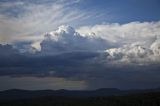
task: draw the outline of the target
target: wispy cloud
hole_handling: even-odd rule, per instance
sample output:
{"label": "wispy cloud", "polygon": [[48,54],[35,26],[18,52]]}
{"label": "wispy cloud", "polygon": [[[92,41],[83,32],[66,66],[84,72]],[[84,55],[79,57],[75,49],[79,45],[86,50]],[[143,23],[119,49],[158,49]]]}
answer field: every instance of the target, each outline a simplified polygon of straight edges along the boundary
{"label": "wispy cloud", "polygon": [[78,29],[76,30],[80,33],[86,35],[89,33],[93,32],[97,35],[111,42],[116,44],[116,42],[118,47],[118,45],[121,46],[127,44],[131,44],[136,42],[138,44],[145,46],[145,47],[148,46],[155,41],[156,37],[160,37],[160,21],[154,22],[140,22],[136,21],[138,22],[133,22],[122,24],[116,23],[100,24],[101,25],[85,26],[81,27]]}
{"label": "wispy cloud", "polygon": [[57,1],[45,3],[36,4],[36,3],[18,1],[16,2],[1,2],[0,7],[1,7],[0,14],[0,42],[6,43],[6,42],[10,43],[14,41],[21,40],[38,40],[42,39],[42,36],[40,36],[46,32],[53,30],[57,27],[62,24],[77,24],[87,17],[84,17],[86,13],[79,10],[71,6],[72,5],[79,2],[79,1],[65,2],[67,1],[63,0],[61,1]]}

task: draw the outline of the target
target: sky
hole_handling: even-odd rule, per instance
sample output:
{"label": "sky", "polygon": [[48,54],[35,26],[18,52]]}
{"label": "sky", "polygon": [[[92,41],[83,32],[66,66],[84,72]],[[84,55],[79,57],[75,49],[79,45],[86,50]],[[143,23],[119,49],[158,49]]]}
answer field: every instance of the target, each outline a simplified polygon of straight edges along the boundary
{"label": "sky", "polygon": [[160,0],[77,0],[9,0],[0,0],[0,90],[4,90],[16,88],[17,89],[27,89],[32,90],[47,89],[51,89],[55,90],[59,89],[82,90],[105,88],[134,89],[141,89],[156,88],[160,87],[160,13],[159,15],[160,7]]}

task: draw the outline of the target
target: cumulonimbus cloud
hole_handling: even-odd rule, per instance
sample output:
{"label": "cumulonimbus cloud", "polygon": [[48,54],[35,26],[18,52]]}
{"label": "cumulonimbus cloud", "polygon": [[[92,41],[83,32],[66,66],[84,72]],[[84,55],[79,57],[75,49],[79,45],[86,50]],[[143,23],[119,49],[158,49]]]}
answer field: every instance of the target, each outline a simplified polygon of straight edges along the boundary
{"label": "cumulonimbus cloud", "polygon": [[[152,35],[146,35],[143,40],[137,38],[131,33],[129,37],[132,37],[133,39],[127,39],[128,35],[123,39],[117,35],[117,39],[119,38],[124,41],[129,43],[117,42],[113,42],[108,38],[107,40],[107,34],[102,36],[95,33],[94,31],[87,33],[84,36],[80,31],[79,33],[73,28],[69,26],[61,26],[56,30],[45,34],[44,40],[42,40],[41,45],[41,50],[32,54],[26,53],[21,53],[9,46],[0,45],[0,51],[8,52],[10,54],[0,53],[0,76],[33,76],[46,77],[50,76],[55,77],[59,77],[71,80],[84,80],[87,84],[87,88],[107,87],[126,88],[132,88],[136,87],[143,88],[155,86],[159,86],[160,76],[159,78],[160,58],[160,47],[159,32],[156,32]],[[99,82],[107,82],[105,84]],[[142,36],[144,34],[138,33]],[[103,36],[106,36],[105,39]]]}
{"label": "cumulonimbus cloud", "polygon": [[110,44],[105,40],[99,37],[93,36],[96,34],[92,33],[92,36],[83,36],[79,34],[79,33],[75,31],[75,29],[70,26],[66,26],[62,25],[55,31],[47,33],[44,36],[44,40],[40,43],[41,47],[41,53],[52,54],[62,53],[66,52],[83,51],[91,51],[96,52],[100,50],[104,50],[110,46]]}
{"label": "cumulonimbus cloud", "polygon": [[[103,61],[103,62],[110,63],[131,63],[142,64],[158,62],[159,64],[160,56],[160,42],[159,38],[160,32],[159,33],[160,26],[160,22],[131,22],[133,23],[124,24],[120,25],[120,24],[99,25],[91,27],[83,27],[77,30],[76,31],[73,27],[66,25],[64,25],[60,26],[57,30],[49,32],[44,35],[44,39],[41,41],[40,45],[41,49],[38,54],[52,55],[59,54],[74,52],[102,52],[100,53],[105,55],[101,57],[96,57],[101,60],[98,61],[104,60]],[[24,46],[21,48],[24,52],[25,51],[24,49],[30,50],[35,52],[35,49],[26,45],[26,47],[24,42]]]}
{"label": "cumulonimbus cloud", "polygon": [[[67,52],[82,51],[103,52],[106,54],[104,58],[106,58],[106,61],[114,62],[118,62],[142,64],[146,63],[159,62],[160,52],[159,34],[160,24],[159,22],[153,22],[149,23],[149,22],[144,23],[136,22],[132,22],[134,23],[130,23],[122,25],[117,24],[105,25],[94,26],[90,31],[87,27],[80,28],[77,33],[77,31],[73,28],[69,26],[65,26],[63,25],[61,26],[55,31],[50,32],[45,34],[44,40],[41,43],[41,53],[52,54],[62,53]],[[85,30],[88,30],[88,32],[84,34],[82,34],[84,28],[86,28]],[[112,35],[108,35],[109,32]],[[141,29],[143,30],[138,30]]]}

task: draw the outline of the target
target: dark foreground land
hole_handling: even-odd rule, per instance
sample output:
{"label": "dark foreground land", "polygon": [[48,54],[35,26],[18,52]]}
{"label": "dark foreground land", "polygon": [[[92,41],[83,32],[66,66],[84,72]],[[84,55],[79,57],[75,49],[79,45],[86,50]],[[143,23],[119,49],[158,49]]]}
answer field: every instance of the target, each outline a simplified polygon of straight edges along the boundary
{"label": "dark foreground land", "polygon": [[133,94],[121,96],[114,96],[96,97],[72,97],[60,96],[56,96],[38,97],[30,99],[11,100],[2,101],[0,102],[0,106],[160,106],[160,92],[149,92],[151,93]]}

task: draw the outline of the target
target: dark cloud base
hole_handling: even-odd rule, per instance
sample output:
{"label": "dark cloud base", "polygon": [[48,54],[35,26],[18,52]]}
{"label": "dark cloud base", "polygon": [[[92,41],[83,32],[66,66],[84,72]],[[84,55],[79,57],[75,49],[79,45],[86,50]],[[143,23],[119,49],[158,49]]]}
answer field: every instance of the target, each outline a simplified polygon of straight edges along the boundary
{"label": "dark cloud base", "polygon": [[0,60],[0,76],[25,76],[46,77],[59,77],[64,78],[70,80],[84,80],[86,81],[88,85],[88,89],[92,89],[106,87],[114,87],[123,89],[140,88],[146,88],[159,87],[160,85],[160,65],[157,63],[144,65],[134,64],[111,64],[108,62],[104,62],[102,58],[100,57],[104,56],[104,53],[100,52],[72,52],[64,53],[57,55],[40,55],[39,53],[35,54],[23,54],[18,52],[9,45],[5,46],[7,45],[2,46],[1,44],[0,49],[1,53]]}

